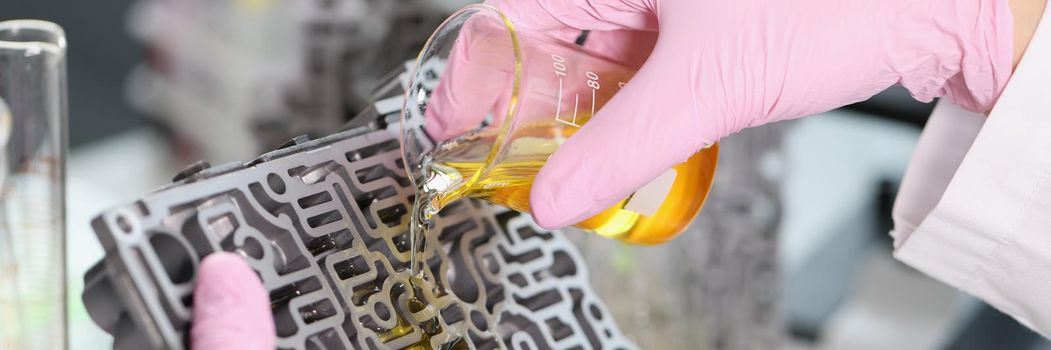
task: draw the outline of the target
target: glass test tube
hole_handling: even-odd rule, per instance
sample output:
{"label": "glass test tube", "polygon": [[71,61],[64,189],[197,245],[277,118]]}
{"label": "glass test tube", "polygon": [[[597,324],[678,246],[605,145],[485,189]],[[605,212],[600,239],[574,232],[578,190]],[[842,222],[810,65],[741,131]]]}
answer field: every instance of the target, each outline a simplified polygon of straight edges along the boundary
{"label": "glass test tube", "polygon": [[0,21],[0,100],[5,107],[0,109],[0,165],[0,285],[0,345],[4,349],[61,349],[66,347],[65,204],[64,197],[67,110],[66,97],[66,42],[62,28],[52,23],[33,20]]}

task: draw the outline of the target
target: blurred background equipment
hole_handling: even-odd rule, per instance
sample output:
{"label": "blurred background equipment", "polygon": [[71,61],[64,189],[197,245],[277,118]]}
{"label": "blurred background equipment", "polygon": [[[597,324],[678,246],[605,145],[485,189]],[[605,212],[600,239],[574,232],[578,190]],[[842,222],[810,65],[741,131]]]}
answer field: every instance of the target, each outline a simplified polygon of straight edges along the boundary
{"label": "blurred background equipment", "polygon": [[129,13],[129,27],[132,33],[149,47],[149,59],[130,75],[127,87],[128,95],[133,104],[157,119],[171,135],[177,153],[184,160],[204,158],[217,162],[245,159],[268,150],[297,135],[323,136],[335,132],[354,114],[368,106],[370,92],[381,76],[416,54],[431,31],[449,14],[470,1],[462,0],[329,0],[325,1],[305,0],[143,0],[133,4]]}
{"label": "blurred background equipment", "polygon": [[781,178],[786,170],[783,140],[790,124],[783,123],[744,132],[723,141],[715,183],[705,207],[688,230],[668,244],[655,246],[631,246],[581,232],[569,232],[571,238],[579,245],[592,270],[592,282],[622,328],[641,349],[778,349],[785,342],[783,308],[780,296],[782,277],[778,255],[778,232],[782,222]]}
{"label": "blurred background equipment", "polygon": [[66,107],[66,40],[61,27],[49,22],[33,20],[0,21],[0,349],[61,349],[66,347],[65,210]]}

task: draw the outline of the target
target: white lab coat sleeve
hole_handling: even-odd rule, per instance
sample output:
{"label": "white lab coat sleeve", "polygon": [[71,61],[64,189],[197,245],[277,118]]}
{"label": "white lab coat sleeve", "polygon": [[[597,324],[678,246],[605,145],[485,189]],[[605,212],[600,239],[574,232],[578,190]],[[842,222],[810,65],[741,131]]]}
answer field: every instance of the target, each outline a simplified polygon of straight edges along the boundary
{"label": "white lab coat sleeve", "polygon": [[895,205],[895,254],[897,258],[933,277],[982,299],[1047,337],[1051,336],[1051,18],[1046,14],[1023,59],[988,118],[983,122],[980,116],[944,104],[937,107],[918,145]]}
{"label": "white lab coat sleeve", "polygon": [[967,111],[943,99],[937,104],[928,121],[914,152],[905,176],[901,184],[893,212],[895,226],[891,234],[894,239],[894,248],[901,247],[927,215],[935,208],[978,134],[986,118],[984,115]]}

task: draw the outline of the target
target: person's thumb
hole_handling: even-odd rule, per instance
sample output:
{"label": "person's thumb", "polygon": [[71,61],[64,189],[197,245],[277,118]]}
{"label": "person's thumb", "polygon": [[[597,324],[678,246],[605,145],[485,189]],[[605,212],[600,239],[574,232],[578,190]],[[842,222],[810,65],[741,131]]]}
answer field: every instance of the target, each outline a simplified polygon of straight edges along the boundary
{"label": "person's thumb", "polygon": [[705,145],[717,140],[717,134],[702,125],[695,102],[692,80],[693,72],[687,72],[692,65],[684,61],[684,56],[658,44],[651,56],[630,82],[622,89],[587,123],[552,155],[536,177],[530,195],[531,210],[534,218],[540,226],[553,229],[575,224],[614,205],[673,166],[685,161]]}
{"label": "person's thumb", "polygon": [[257,276],[241,257],[232,253],[218,252],[208,256],[202,261],[197,279],[194,296],[193,322],[191,332],[191,349],[196,350],[221,349],[274,349],[276,340],[275,330],[268,295]]}

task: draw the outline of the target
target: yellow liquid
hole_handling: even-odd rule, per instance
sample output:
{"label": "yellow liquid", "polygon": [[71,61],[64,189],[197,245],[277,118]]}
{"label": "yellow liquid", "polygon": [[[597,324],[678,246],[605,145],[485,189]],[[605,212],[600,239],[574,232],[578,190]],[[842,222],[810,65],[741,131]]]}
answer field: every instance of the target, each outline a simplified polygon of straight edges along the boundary
{"label": "yellow liquid", "polygon": [[[376,332],[380,341],[384,343],[419,332],[418,340],[401,348],[403,350],[466,350],[468,346],[463,335],[452,329],[444,329],[436,316],[422,321],[415,320],[411,314],[430,309],[430,314],[437,314],[437,310],[445,305],[431,305],[422,294],[423,288],[436,288],[443,294],[444,290],[421,276],[412,276],[407,285],[397,285],[391,290],[390,301],[401,302],[403,294],[410,293],[405,289],[410,288],[415,291],[404,298],[404,309],[410,314],[394,313],[396,325],[389,329],[362,325]],[[381,291],[377,289],[369,288],[364,290],[359,297],[364,301]],[[443,331],[447,333],[437,348],[431,345],[432,338],[440,335]]]}
{"label": "yellow liquid", "polygon": [[[441,149],[433,156],[429,169],[433,174],[418,193],[429,206],[432,214],[454,201],[466,197],[476,197],[522,212],[530,212],[529,192],[536,175],[559,144],[558,140],[567,138],[579,129],[552,122],[518,127],[500,162],[482,175],[478,171],[486,166],[486,157],[496,141],[495,132],[477,134],[459,141],[443,144]],[[718,144],[699,152],[675,167],[676,176],[669,192],[653,215],[647,216],[625,209],[630,197],[602,212],[575,225],[603,236],[635,244],[658,244],[670,240],[686,229],[703,205],[711,186],[718,157]]]}

